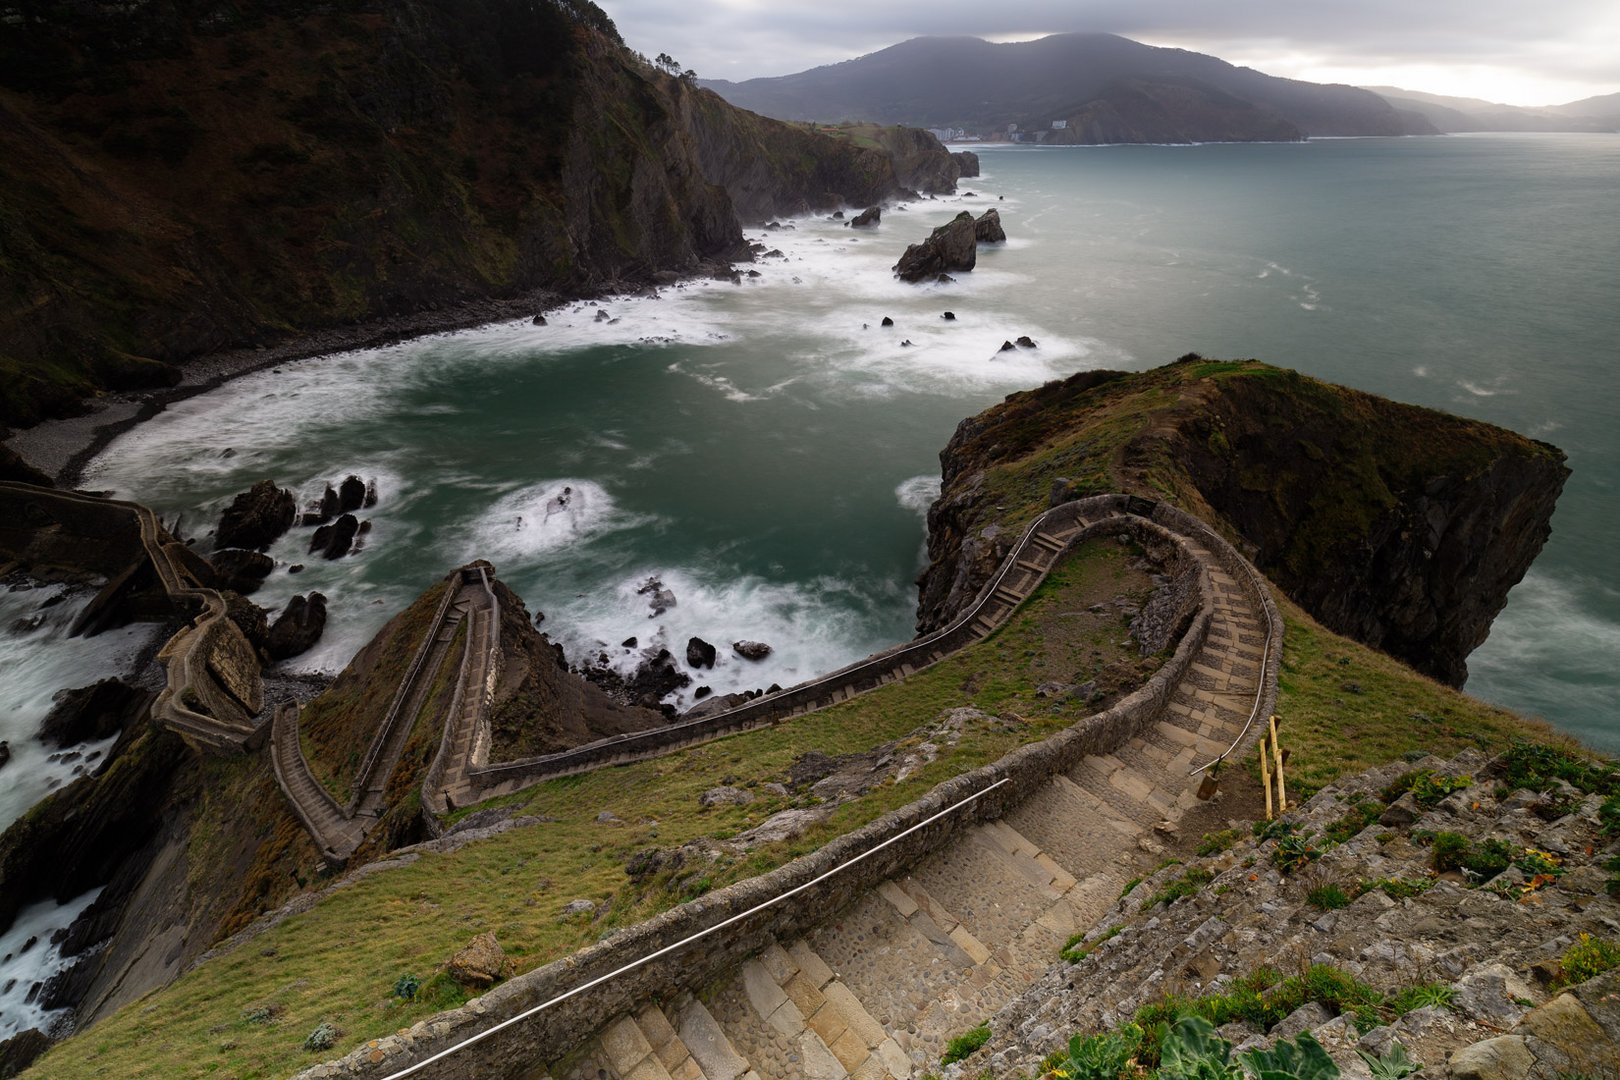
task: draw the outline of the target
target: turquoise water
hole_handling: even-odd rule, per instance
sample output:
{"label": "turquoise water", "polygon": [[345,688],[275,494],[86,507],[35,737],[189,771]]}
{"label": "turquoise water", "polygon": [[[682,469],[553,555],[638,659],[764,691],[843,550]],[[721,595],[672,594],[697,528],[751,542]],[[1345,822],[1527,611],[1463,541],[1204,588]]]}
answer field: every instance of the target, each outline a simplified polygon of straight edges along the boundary
{"label": "turquoise water", "polygon": [[[959,420],[1012,391],[1085,367],[1147,368],[1186,352],[1256,357],[1369,390],[1503,424],[1563,446],[1573,467],[1548,547],[1471,663],[1470,692],[1547,718],[1597,744],[1620,750],[1620,588],[1605,556],[1620,516],[1613,480],[1620,465],[1619,398],[1613,378],[1620,319],[1620,137],[1559,135],[1315,141],[1297,145],[980,149],[985,176],[963,183],[974,196],[891,209],[870,236],[824,220],[751,235],[782,251],[742,286],[711,282],[554,313],[547,328],[516,323],[285,366],[188,401],[112,444],[87,478],[205,527],[230,495],[265,475],[309,494],[350,471],[377,478],[383,495],[365,551],[335,565],[308,560],[296,536],[273,553],[310,566],[299,576],[278,572],[258,599],[267,605],[312,587],[328,593],[336,613],[325,643],[298,664],[332,670],[432,579],[469,557],[488,556],[575,657],[590,651],[628,668],[637,656],[621,639],[683,647],[687,637],[766,640],[778,651],[761,665],[729,656],[698,680],[720,691],[802,679],[910,635],[926,505],[937,484],[937,454]],[[1011,240],[953,286],[903,287],[887,270],[904,246],[962,209],[1000,208]],[[655,619],[636,589],[654,575],[675,593],[678,606]],[[1041,349],[998,356],[1000,342],[1026,333]]]}

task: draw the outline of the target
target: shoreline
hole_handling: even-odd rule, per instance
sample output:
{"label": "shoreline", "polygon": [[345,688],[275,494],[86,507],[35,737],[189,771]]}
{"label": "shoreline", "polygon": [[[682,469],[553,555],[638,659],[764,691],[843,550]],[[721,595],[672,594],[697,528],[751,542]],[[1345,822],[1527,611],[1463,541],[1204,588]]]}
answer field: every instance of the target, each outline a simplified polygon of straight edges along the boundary
{"label": "shoreline", "polygon": [[4,440],[4,445],[65,489],[78,484],[88,463],[118,436],[162,412],[169,405],[215,389],[235,379],[273,366],[321,356],[375,347],[542,314],[566,303],[642,291],[655,286],[613,281],[598,289],[569,294],[550,289],[535,289],[507,299],[490,298],[291,335],[277,344],[235,348],[202,355],[176,365],[183,371],[181,381],[174,386],[105,394],[85,401],[86,413],[48,420],[29,428],[14,430]]}

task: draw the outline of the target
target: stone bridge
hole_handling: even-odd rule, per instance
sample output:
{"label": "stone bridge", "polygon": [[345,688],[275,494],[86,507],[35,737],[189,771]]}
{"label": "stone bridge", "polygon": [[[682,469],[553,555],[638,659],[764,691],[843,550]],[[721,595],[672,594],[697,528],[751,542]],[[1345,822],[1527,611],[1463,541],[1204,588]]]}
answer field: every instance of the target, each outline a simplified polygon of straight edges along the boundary
{"label": "stone bridge", "polygon": [[215,752],[240,752],[261,744],[264,726],[256,720],[263,707],[261,668],[256,652],[228,615],[222,594],[198,581],[208,571],[203,561],[164,529],[150,509],[139,504],[13,482],[0,482],[0,553],[19,563],[52,565],[100,574],[110,579],[80,619],[77,629],[92,629],[107,618],[123,599],[146,584],[155,587],[163,602],[149,614],[163,618],[179,616],[188,620],[161,648],[157,657],[166,669],[166,684],[151,708],[153,721],[183,737],[194,748]]}
{"label": "stone bridge", "polygon": [[942,783],[920,799],[775,870],[692,901],[570,956],[514,978],[468,1004],[299,1075],[308,1079],[339,1076],[526,1077],[709,1080],[918,1077],[935,1066],[945,1042],[988,1017],[1047,970],[1069,934],[1092,923],[1160,850],[1155,834],[1215,816],[1197,794],[1203,769],[1249,743],[1275,702],[1283,623],[1261,577],[1231,546],[1201,522],[1171,507],[1125,496],[1105,496],[1057,506],[1033,522],[969,611],[943,631],[731,712],[522,764],[524,782],[652,755],[817,708],[910,673],[990,634],[1029,595],[1068,546],[1099,533],[1126,530],[1170,540],[1199,566],[1199,610],[1171,657],[1146,685],[1109,709],[993,763]]}

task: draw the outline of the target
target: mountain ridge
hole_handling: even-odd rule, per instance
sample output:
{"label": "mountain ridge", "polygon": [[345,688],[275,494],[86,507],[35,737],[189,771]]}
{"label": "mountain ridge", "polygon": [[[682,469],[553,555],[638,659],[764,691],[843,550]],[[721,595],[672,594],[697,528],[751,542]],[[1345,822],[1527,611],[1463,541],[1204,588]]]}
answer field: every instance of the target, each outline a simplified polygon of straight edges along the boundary
{"label": "mountain ridge", "polygon": [[1187,50],[1154,47],[1112,34],[1055,34],[1035,41],[999,44],[972,37],[918,37],[851,60],[790,75],[733,83],[722,80],[702,82],[736,105],[785,120],[865,120],[987,132],[1014,125],[1022,132],[1045,131],[1044,143],[1078,143],[1294,140],[1312,136],[1434,134],[1434,128],[1421,118],[1399,112],[1376,95],[1359,88],[1282,79]]}

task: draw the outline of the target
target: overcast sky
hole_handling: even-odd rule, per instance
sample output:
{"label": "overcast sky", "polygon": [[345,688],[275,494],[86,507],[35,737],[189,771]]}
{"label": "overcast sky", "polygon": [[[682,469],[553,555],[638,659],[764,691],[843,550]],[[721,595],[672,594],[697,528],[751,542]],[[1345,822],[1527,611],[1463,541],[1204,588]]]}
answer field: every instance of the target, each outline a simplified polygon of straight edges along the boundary
{"label": "overcast sky", "polygon": [[855,57],[923,34],[967,34],[999,40],[1025,39],[1063,31],[1112,31],[1150,44],[1194,49],[1276,75],[1326,82],[1384,85],[1526,105],[1554,104],[1620,90],[1620,0],[1067,0],[620,0],[600,0],[631,47],[652,56],[665,51],[706,78],[740,79],[790,73]]}

